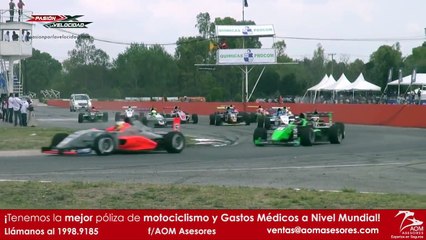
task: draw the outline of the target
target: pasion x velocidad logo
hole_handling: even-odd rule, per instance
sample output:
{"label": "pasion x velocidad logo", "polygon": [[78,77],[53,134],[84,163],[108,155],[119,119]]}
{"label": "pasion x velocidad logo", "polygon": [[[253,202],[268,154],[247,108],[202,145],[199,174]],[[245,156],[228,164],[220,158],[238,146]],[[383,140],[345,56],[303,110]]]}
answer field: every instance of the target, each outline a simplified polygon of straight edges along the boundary
{"label": "pasion x velocidad logo", "polygon": [[33,15],[32,14],[31,19],[27,20],[27,22],[39,22],[43,23],[44,22],[43,26],[47,28],[87,28],[87,24],[88,25],[93,22],[86,22],[80,21],[77,19],[85,15]]}

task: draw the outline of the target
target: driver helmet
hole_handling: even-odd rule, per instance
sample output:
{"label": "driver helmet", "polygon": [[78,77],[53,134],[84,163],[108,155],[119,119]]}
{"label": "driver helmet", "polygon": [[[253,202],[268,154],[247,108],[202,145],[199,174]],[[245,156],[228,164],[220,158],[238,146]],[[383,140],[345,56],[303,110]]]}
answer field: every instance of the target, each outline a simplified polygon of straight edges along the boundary
{"label": "driver helmet", "polygon": [[120,121],[116,122],[116,123],[114,127],[115,132],[116,131],[120,131],[124,126],[125,125],[125,121]]}
{"label": "driver helmet", "polygon": [[154,109],[152,109],[151,112],[151,114],[156,114],[158,112]]}

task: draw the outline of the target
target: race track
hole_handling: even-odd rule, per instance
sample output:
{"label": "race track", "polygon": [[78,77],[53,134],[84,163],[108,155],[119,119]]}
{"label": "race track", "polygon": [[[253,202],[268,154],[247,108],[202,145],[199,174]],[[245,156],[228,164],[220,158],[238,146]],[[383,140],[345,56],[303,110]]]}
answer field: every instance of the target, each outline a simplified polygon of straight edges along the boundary
{"label": "race track", "polygon": [[[426,151],[425,147],[426,129],[419,129],[350,125],[346,125],[346,137],[343,143],[339,145],[324,144],[307,147],[274,146],[256,147],[251,142],[255,125],[245,126],[209,126],[207,117],[201,116],[199,124],[182,125],[183,134],[201,137],[227,139],[231,145],[223,147],[201,146],[190,146],[180,154],[155,153],[141,154],[122,154],[103,157],[93,156],[47,156],[39,154],[32,156],[0,156],[0,180],[75,181],[110,181],[131,182],[247,186],[286,188],[299,188],[323,190],[353,190],[361,192],[398,193],[415,193],[426,194]],[[77,113],[70,113],[68,110],[50,107],[38,107],[37,117],[39,121],[39,126],[56,126],[83,129],[95,127],[102,128],[113,123],[113,112],[109,113],[110,119],[109,123],[77,123]]]}

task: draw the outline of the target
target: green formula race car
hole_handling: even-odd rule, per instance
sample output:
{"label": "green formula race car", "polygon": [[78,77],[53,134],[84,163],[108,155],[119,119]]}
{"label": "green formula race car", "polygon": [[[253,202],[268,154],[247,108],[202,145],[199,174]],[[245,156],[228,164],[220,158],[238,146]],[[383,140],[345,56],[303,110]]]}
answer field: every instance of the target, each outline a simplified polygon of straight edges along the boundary
{"label": "green formula race car", "polygon": [[89,122],[95,122],[100,121],[107,122],[108,120],[108,112],[101,112],[97,110],[93,109],[90,109],[90,110],[86,112],[82,112],[78,114],[78,123]]}
{"label": "green formula race car", "polygon": [[292,145],[296,146],[300,145],[305,146],[311,146],[316,143],[320,143],[329,142],[333,144],[340,144],[345,137],[345,127],[343,123],[333,123],[332,118],[332,113],[325,112],[323,113],[314,112],[312,113],[303,113],[298,116],[294,117],[289,116],[284,120],[284,124],[276,129],[269,135],[266,128],[259,127],[254,130],[253,137],[253,141],[256,146],[273,145]]}

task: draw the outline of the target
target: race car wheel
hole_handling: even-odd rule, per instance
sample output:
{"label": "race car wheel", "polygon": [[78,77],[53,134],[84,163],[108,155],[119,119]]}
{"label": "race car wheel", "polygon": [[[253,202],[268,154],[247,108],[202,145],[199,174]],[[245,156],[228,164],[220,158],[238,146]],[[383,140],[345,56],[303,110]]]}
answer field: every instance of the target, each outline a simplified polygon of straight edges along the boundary
{"label": "race car wheel", "polygon": [[56,146],[69,135],[66,133],[58,133],[54,135],[52,139],[50,147],[51,147],[51,148]]}
{"label": "race car wheel", "polygon": [[116,123],[118,120],[119,122],[121,117],[120,113],[121,112],[116,112],[115,115],[115,119]]}
{"label": "race car wheel", "polygon": [[216,115],[212,114],[210,115],[209,116],[209,124],[211,125],[215,125],[215,116]]}
{"label": "race car wheel", "polygon": [[267,139],[267,130],[265,128],[257,127],[254,132],[253,135],[253,141],[256,146],[263,146],[263,144],[256,144],[256,140],[266,141]]}
{"label": "race car wheel", "polygon": [[249,113],[250,122],[253,123],[255,123],[257,120],[257,114],[255,113]]}
{"label": "race car wheel", "polygon": [[164,137],[164,142],[166,151],[169,153],[179,153],[184,149],[185,145],[185,138],[182,133],[175,131],[174,131],[167,133]]}
{"label": "race car wheel", "polygon": [[144,118],[143,116],[141,120],[142,124],[144,124],[146,126],[148,126],[148,121],[147,117],[144,116]]}
{"label": "race car wheel", "polygon": [[245,120],[245,125],[250,125],[251,122],[250,117],[248,113],[244,113],[243,116],[244,122]]}
{"label": "race car wheel", "polygon": [[331,126],[329,130],[329,137],[330,143],[335,144],[340,144],[342,141],[343,137],[343,133],[341,131],[341,126],[336,124],[335,124]]}
{"label": "race car wheel", "polygon": [[197,124],[198,122],[198,115],[196,114],[192,114],[191,119],[192,117],[193,124]]}
{"label": "race car wheel", "polygon": [[108,134],[102,134],[95,139],[94,144],[94,149],[98,156],[99,155],[108,155],[114,152],[116,147],[115,144],[114,140],[112,136]]}
{"label": "race car wheel", "polygon": [[215,115],[215,125],[217,126],[221,126],[222,124],[222,119],[220,115]]}
{"label": "race car wheel", "polygon": [[346,138],[345,137],[345,128],[344,124],[340,122],[337,122],[334,124],[340,128],[340,132],[342,135],[342,139]]}
{"label": "race car wheel", "polygon": [[104,112],[102,118],[103,122],[108,122],[108,112]]}
{"label": "race car wheel", "polygon": [[257,118],[257,127],[259,128],[263,128],[264,126],[265,117],[261,115],[260,114]]}
{"label": "race car wheel", "polygon": [[303,146],[312,146],[312,145],[315,141],[315,134],[313,128],[310,126],[304,126],[299,128],[300,136],[300,144]]}
{"label": "race car wheel", "polygon": [[269,130],[271,129],[271,118],[269,117],[265,117],[265,121],[264,124],[266,129]]}
{"label": "race car wheel", "polygon": [[84,120],[84,114],[83,113],[79,113],[78,118],[78,123],[82,123]]}

